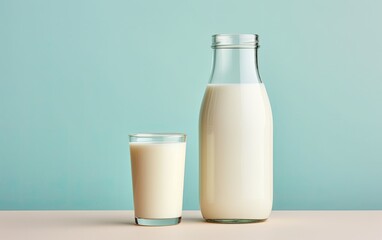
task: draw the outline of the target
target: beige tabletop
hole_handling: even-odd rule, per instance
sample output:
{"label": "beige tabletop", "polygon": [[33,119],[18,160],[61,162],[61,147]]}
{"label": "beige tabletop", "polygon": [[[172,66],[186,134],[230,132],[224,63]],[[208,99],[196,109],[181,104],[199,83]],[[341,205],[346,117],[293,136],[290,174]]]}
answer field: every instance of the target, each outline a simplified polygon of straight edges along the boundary
{"label": "beige tabletop", "polygon": [[260,223],[240,224],[217,224],[204,222],[199,211],[184,211],[182,221],[179,225],[160,227],[142,227],[134,224],[133,211],[0,211],[0,240],[22,239],[27,240],[42,240],[46,239],[53,240],[67,239],[96,240],[101,239],[106,240],[121,239],[125,240],[132,239],[136,240],[143,239],[258,239],[266,240],[271,239],[283,240],[296,239],[312,240],[317,239],[339,239],[350,240],[354,239],[371,240],[382,240],[382,211],[273,211],[268,221]]}

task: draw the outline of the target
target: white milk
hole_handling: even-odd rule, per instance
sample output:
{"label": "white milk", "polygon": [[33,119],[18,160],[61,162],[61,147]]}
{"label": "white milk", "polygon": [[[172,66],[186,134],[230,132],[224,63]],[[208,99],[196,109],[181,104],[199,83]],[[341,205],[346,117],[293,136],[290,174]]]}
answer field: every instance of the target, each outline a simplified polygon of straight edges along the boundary
{"label": "white milk", "polygon": [[267,219],[271,211],[273,198],[273,129],[271,108],[265,87],[261,82],[251,84],[208,84],[201,109],[200,122],[200,203],[203,216],[206,219]]}
{"label": "white milk", "polygon": [[173,218],[181,216],[182,208],[183,190],[186,142],[172,143],[151,143],[131,142],[130,147],[131,161],[133,182],[134,200],[135,216],[139,218]]}

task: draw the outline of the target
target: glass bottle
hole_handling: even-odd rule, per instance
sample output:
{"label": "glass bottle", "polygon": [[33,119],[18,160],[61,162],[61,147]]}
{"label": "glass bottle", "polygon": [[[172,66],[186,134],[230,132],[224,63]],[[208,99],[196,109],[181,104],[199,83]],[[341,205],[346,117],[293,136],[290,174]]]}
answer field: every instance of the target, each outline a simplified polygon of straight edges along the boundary
{"label": "glass bottle", "polygon": [[206,89],[201,108],[199,124],[200,158],[200,204],[202,215],[207,222],[235,223],[255,222],[267,220],[271,212],[273,199],[273,124],[271,108],[265,87],[259,76],[257,60],[258,34],[218,34],[212,36],[214,53],[213,69],[209,83]]}

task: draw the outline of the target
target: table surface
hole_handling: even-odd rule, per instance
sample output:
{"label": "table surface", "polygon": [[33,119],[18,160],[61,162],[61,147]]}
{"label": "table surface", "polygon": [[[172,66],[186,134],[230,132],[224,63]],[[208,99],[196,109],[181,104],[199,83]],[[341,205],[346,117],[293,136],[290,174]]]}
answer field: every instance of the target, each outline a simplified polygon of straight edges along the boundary
{"label": "table surface", "polygon": [[122,239],[201,239],[275,239],[292,240],[301,239],[308,240],[321,239],[351,239],[382,240],[382,211],[273,211],[270,218],[266,222],[243,224],[225,224],[207,223],[203,221],[200,211],[184,211],[182,221],[179,225],[159,227],[144,227],[135,225],[133,211],[0,211],[0,239],[9,240],[20,239],[37,240],[52,239],[56,240],[65,239],[89,239],[94,240],[101,239],[105,240]]}

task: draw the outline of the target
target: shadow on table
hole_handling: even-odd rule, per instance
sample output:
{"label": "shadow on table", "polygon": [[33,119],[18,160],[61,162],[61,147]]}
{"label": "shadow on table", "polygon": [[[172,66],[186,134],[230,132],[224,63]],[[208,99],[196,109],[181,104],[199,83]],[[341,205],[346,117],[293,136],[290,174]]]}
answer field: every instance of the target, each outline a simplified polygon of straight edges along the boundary
{"label": "shadow on table", "polygon": [[[87,225],[101,225],[106,226],[104,225],[113,226],[111,225],[118,226],[139,226],[135,223],[134,219],[122,219],[124,220],[111,218],[109,219],[80,219],[80,224]],[[189,223],[205,223],[204,219],[203,218],[193,217],[183,217],[180,224]]]}
{"label": "shadow on table", "polygon": [[[84,227],[99,226],[139,226],[135,222],[134,217],[126,215],[116,214],[113,216],[108,216],[96,215],[92,216],[90,215],[71,217],[65,217],[57,219],[53,221],[50,221],[50,225],[61,225],[63,224],[69,226],[80,226]],[[180,224],[195,223],[205,223],[205,221],[202,217],[196,216],[183,216]]]}
{"label": "shadow on table", "polygon": [[186,223],[188,222],[193,223],[205,223],[205,220],[203,218],[197,217],[183,217],[181,223],[183,222]]}
{"label": "shadow on table", "polygon": [[[89,224],[94,224],[99,225],[97,224],[104,225],[130,225],[139,226],[135,223],[134,219],[123,220],[117,219],[95,219],[91,221],[90,220]],[[205,221],[203,218],[191,217],[183,217],[180,224],[185,223],[205,223]]]}
{"label": "shadow on table", "polygon": [[67,221],[68,224],[78,226],[132,226],[136,225],[134,221],[134,219],[128,219],[108,218],[99,218],[91,219],[88,218],[84,219],[73,219],[69,221]]}

